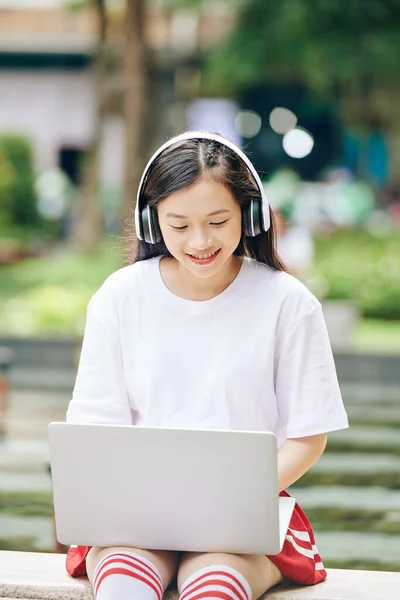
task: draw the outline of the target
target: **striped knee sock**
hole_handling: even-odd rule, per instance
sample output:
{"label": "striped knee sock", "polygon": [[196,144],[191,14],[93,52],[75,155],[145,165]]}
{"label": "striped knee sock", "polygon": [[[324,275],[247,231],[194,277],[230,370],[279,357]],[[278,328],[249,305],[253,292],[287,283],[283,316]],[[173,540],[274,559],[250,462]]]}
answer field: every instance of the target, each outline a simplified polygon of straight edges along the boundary
{"label": "striped knee sock", "polygon": [[94,596],[96,600],[162,600],[163,594],[163,586],[161,574],[155,566],[147,559],[137,554],[125,552],[111,553],[103,558],[96,567],[93,577]]}
{"label": "striped knee sock", "polygon": [[230,567],[222,565],[211,565],[199,570],[191,576],[183,583],[180,595],[180,600],[200,600],[204,599],[211,600],[252,600],[252,591],[250,585],[243,575],[236,570]]}

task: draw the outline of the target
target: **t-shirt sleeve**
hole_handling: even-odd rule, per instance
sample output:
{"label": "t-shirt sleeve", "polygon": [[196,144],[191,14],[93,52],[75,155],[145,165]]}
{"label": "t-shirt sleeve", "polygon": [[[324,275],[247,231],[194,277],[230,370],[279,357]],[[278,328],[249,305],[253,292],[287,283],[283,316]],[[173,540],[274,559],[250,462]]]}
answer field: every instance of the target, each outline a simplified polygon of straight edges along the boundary
{"label": "t-shirt sleeve", "polygon": [[134,414],[130,407],[129,399],[124,380],[122,356],[117,327],[112,318],[107,322],[106,317],[100,318],[98,308],[98,300],[96,295],[89,304],[81,353],[73,395],[67,411],[67,422],[76,423],[127,424],[133,424]]}
{"label": "t-shirt sleeve", "polygon": [[348,421],[341,395],[329,338],[320,303],[316,301],[306,314],[284,334],[278,346],[275,367],[275,387],[278,411],[281,424],[286,431],[286,438],[294,438],[319,434],[348,427]]}

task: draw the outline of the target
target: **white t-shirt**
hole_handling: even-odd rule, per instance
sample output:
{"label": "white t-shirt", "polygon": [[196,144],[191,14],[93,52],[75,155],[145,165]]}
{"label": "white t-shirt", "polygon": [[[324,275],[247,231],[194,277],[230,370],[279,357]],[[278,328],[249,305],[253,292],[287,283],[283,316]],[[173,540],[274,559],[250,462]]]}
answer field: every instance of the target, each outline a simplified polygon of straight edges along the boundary
{"label": "white t-shirt", "polygon": [[205,301],[190,301],[174,295],[165,285],[160,274],[159,257],[123,268],[110,276],[89,303],[83,346],[74,392],[67,414],[68,422],[85,423],[131,424],[167,427],[273,431],[280,447],[286,439],[318,434],[348,427],[347,417],[343,406],[330,345],[320,303],[301,282],[284,272],[277,272],[250,259],[244,259],[240,272],[231,285],[215,298]]}

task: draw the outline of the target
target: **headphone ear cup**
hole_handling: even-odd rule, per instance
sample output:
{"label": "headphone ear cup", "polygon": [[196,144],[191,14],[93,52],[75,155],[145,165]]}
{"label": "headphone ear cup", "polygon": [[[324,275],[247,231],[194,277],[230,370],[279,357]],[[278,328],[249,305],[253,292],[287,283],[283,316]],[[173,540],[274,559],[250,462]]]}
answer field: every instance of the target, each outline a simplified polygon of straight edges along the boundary
{"label": "headphone ear cup", "polygon": [[150,235],[149,211],[147,205],[141,212],[141,227],[142,239],[147,243],[152,243],[151,234]]}
{"label": "headphone ear cup", "polygon": [[150,215],[154,241],[155,239],[155,243],[162,241],[162,236],[159,224],[158,219],[157,211],[153,208],[150,208]]}
{"label": "headphone ear cup", "polygon": [[252,199],[248,205],[242,210],[242,216],[243,232],[246,237],[255,237],[260,234],[263,230],[262,221],[262,217],[261,202],[258,200]]}
{"label": "headphone ear cup", "polygon": [[250,203],[242,209],[242,225],[243,233],[245,237],[252,237],[251,229],[250,224],[250,217],[251,203]]}
{"label": "headphone ear cup", "polygon": [[150,244],[154,244],[161,241],[162,239],[161,231],[159,226],[157,214],[156,210],[148,205],[146,205],[142,211],[141,216],[142,232],[144,241]]}
{"label": "headphone ear cup", "polygon": [[141,213],[142,237],[145,242],[149,244],[153,244],[157,242],[157,237],[155,231],[159,230],[158,223],[155,229],[155,218],[153,213],[155,212],[150,206],[146,205],[143,209]]}

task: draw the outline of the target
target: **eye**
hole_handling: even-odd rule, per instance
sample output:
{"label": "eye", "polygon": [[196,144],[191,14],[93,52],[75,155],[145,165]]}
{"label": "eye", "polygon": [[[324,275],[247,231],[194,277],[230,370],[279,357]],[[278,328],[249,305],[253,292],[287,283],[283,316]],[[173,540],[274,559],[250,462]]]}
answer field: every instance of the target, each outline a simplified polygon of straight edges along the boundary
{"label": "eye", "polygon": [[171,224],[171,227],[175,230],[179,231],[183,231],[183,230],[187,229],[187,226],[172,226]]}
{"label": "eye", "polygon": [[217,226],[221,226],[225,224],[230,219],[226,219],[226,220],[219,222],[214,222],[210,223],[210,225]]}

